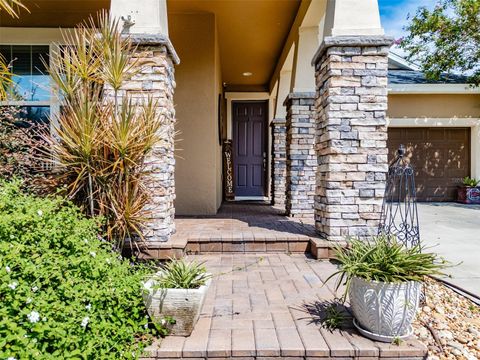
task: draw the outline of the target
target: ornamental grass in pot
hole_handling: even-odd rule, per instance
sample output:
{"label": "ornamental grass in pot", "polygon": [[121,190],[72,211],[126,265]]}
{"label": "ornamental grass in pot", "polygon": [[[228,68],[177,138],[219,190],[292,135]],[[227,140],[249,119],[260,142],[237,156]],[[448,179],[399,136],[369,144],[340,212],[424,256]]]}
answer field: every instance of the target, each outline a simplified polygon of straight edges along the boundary
{"label": "ornamental grass in pot", "polygon": [[446,262],[435,254],[422,252],[423,248],[419,246],[407,248],[393,237],[385,236],[378,236],[368,241],[352,240],[347,248],[336,248],[336,258],[339,263],[339,270],[330,276],[328,280],[337,276],[336,291],[342,285],[346,285],[343,301],[348,297],[354,318],[354,324],[363,335],[378,341],[391,342],[397,339],[406,338],[412,334],[412,324],[418,311],[423,279],[429,275],[442,275],[441,270],[447,266]]}
{"label": "ornamental grass in pot", "polygon": [[177,260],[171,259],[152,277],[144,283],[144,289],[143,298],[149,314],[153,321],[164,327],[167,327],[171,335],[189,336],[198,320],[205,296],[211,282],[211,276],[202,263],[190,262],[183,260]]}
{"label": "ornamental grass in pot", "polygon": [[475,178],[465,177],[462,181],[462,186],[457,187],[457,201],[464,204],[480,204],[480,180]]}

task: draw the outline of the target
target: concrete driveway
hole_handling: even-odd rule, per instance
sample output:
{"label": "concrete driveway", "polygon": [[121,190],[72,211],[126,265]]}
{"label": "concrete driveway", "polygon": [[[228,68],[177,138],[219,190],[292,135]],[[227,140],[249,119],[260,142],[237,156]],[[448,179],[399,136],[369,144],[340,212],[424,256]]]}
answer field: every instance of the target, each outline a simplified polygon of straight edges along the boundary
{"label": "concrete driveway", "polygon": [[461,263],[457,266],[451,268],[445,271],[453,277],[447,280],[456,285],[480,297],[480,206],[476,205],[465,205],[453,203],[420,203],[418,206],[421,238],[424,243],[429,246],[436,246],[431,251],[439,254],[454,264]]}

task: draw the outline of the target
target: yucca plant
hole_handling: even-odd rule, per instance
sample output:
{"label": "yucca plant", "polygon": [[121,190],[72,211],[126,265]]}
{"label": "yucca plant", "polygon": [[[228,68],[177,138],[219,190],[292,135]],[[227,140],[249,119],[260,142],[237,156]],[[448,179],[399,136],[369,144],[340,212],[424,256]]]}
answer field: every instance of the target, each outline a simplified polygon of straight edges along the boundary
{"label": "yucca plant", "polygon": [[211,276],[207,271],[203,263],[192,262],[188,262],[182,259],[178,260],[174,259],[170,259],[168,263],[161,269],[161,275],[158,279],[157,284],[158,288],[179,289],[196,289],[205,284]]}
{"label": "yucca plant", "polygon": [[330,276],[327,281],[338,275],[335,288],[337,291],[342,284],[346,285],[346,291],[343,297],[345,299],[352,280],[355,277],[370,281],[389,283],[398,283],[412,281],[422,281],[425,276],[430,275],[443,275],[442,270],[448,266],[447,262],[433,253],[426,253],[420,244],[414,247],[408,248],[391,236],[381,235],[367,241],[355,239],[351,240],[347,248],[337,247],[335,250],[336,259],[339,263],[339,270]]}
{"label": "yucca plant", "polygon": [[166,119],[157,112],[159,102],[151,97],[142,102],[133,102],[121,89],[123,83],[137,73],[141,65],[133,55],[135,49],[129,38],[121,34],[119,22],[111,19],[105,12],[98,15],[97,21],[91,20],[64,34],[64,41],[69,46],[58,46],[50,60],[49,71],[52,79],[58,89],[63,111],[53,120],[54,133],[44,135],[48,143],[44,153],[46,158],[53,162],[60,183],[65,185],[69,196],[91,216],[101,216],[105,219],[108,238],[113,241],[119,250],[123,249],[126,239],[133,240],[128,243],[138,245],[143,239],[143,230],[151,215],[145,208],[150,199],[148,188],[147,158],[152,149],[164,141],[163,127]]}

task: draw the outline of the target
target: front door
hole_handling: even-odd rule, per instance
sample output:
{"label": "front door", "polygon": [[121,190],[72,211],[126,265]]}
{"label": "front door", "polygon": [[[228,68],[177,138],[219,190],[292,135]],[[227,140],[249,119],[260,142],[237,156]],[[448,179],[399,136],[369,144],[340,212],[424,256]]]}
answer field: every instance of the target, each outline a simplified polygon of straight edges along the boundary
{"label": "front door", "polygon": [[267,164],[266,153],[267,101],[250,101],[248,102],[233,102],[232,110],[233,112],[233,146],[234,166],[235,188],[235,196],[243,197],[258,196],[264,196],[265,192],[266,164]]}

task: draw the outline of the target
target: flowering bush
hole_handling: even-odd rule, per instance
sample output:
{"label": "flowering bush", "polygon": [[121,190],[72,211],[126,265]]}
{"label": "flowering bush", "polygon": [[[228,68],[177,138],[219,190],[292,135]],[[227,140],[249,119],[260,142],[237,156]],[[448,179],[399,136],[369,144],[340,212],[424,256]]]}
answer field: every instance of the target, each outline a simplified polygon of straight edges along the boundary
{"label": "flowering bush", "polygon": [[100,359],[137,358],[149,338],[159,330],[151,327],[141,298],[141,282],[147,270],[143,267],[133,266],[111,251],[111,245],[100,240],[97,235],[98,225],[95,219],[85,219],[76,208],[60,198],[40,198],[20,193],[18,182],[4,183],[0,184],[0,359],[54,359],[67,358]]}

